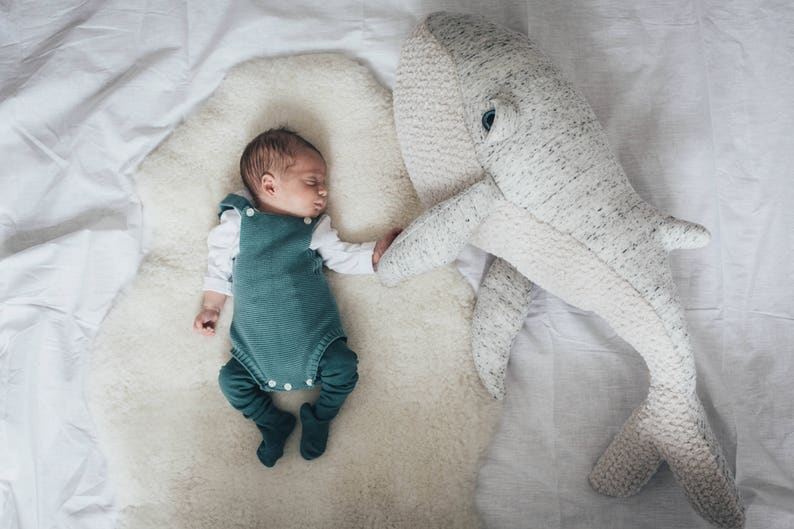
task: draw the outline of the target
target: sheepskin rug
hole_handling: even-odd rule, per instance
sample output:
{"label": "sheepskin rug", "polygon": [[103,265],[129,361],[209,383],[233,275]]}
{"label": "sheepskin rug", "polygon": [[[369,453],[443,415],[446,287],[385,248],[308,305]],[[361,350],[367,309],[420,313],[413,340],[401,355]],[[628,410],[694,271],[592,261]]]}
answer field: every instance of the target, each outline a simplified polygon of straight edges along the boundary
{"label": "sheepskin rug", "polygon": [[[255,61],[235,67],[208,101],[143,162],[136,177],[147,226],[145,258],[134,283],[118,299],[95,342],[89,399],[115,486],[120,528],[247,528],[472,528],[480,526],[472,501],[478,460],[490,438],[498,408],[481,387],[470,358],[469,327],[474,294],[459,273],[450,267],[434,271],[393,288],[382,287],[375,276],[346,276],[326,271],[353,349],[359,354],[360,382],[333,424],[326,454],[310,463],[299,456],[300,425],[293,432],[283,457],[272,470],[261,465],[255,455],[260,432],[227,403],[217,385],[218,370],[229,358],[230,302],[214,338],[193,333],[191,323],[201,304],[207,233],[217,222],[217,203],[228,193],[242,188],[237,167],[244,144],[262,130],[285,123],[323,151],[329,166],[330,213],[342,238],[354,242],[373,241],[393,226],[406,226],[419,212],[419,204],[403,166],[393,126],[390,91],[379,85],[366,68],[341,55],[319,54]],[[317,399],[316,391],[275,394],[278,405],[296,414],[304,401]]]}

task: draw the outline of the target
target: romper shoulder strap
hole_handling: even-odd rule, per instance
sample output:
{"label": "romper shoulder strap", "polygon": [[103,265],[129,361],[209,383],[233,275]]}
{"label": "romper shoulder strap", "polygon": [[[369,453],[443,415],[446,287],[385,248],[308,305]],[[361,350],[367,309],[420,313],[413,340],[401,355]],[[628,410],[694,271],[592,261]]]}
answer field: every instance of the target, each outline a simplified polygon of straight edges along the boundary
{"label": "romper shoulder strap", "polygon": [[244,197],[230,192],[219,204],[219,216],[225,211],[233,208],[242,214],[245,208],[252,207],[249,201]]}

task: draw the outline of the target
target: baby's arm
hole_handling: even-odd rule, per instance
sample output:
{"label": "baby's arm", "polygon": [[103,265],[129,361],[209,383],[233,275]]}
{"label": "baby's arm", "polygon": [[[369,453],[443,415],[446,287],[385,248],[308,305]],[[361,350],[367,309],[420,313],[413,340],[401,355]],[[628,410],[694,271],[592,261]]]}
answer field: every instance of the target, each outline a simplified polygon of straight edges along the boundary
{"label": "baby's arm", "polygon": [[194,320],[194,330],[199,333],[205,336],[213,336],[215,333],[215,327],[219,318],[222,308],[226,301],[227,295],[212,291],[205,291],[201,310]]}
{"label": "baby's arm", "polygon": [[363,243],[348,243],[340,240],[336,229],[332,227],[330,217],[325,215],[318,223],[313,234],[310,247],[318,251],[327,267],[335,271],[348,274],[365,274],[374,273],[378,262],[383,254],[391,243],[402,230],[398,228],[394,228],[385,236],[379,240]]}
{"label": "baby's arm", "polygon": [[208,239],[208,262],[207,273],[204,280],[204,296],[201,310],[194,320],[193,326],[195,331],[205,336],[213,336],[215,332],[215,327],[227,298],[232,295],[232,278],[233,262],[239,251],[240,214],[234,209],[230,209],[223,212],[220,219],[220,224],[211,230]]}

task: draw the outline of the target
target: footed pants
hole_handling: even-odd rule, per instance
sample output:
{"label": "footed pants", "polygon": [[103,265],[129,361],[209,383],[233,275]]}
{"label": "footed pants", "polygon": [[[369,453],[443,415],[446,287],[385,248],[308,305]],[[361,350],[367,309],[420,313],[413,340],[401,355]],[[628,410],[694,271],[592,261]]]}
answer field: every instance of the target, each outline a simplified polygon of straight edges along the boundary
{"label": "footed pants", "polygon": [[[347,397],[354,389],[358,379],[357,366],[357,355],[347,347],[346,339],[341,338],[331,342],[321,358],[318,367],[318,372],[321,386],[320,395],[314,406],[314,413],[317,418],[324,421],[332,419],[337,415]],[[242,364],[233,358],[220,369],[219,382],[222,391],[231,405],[260,427],[267,427],[269,422],[281,418],[284,413],[276,407],[269,392],[263,391]]]}

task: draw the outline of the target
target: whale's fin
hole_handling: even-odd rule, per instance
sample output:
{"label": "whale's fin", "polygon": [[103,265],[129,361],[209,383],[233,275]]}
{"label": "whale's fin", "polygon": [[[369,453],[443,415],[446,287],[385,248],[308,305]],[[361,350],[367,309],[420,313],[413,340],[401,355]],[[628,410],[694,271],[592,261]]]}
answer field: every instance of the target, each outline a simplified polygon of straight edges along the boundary
{"label": "whale's fin", "polygon": [[509,359],[511,346],[528,313],[530,303],[538,290],[536,286],[506,261],[497,257],[489,268],[479,290],[471,324],[473,359],[481,380],[490,395],[496,399],[502,399],[505,392],[504,382],[506,367]]}
{"label": "whale's fin", "polygon": [[[389,286],[394,285],[406,278],[452,262],[458,255],[473,233],[490,212],[493,204],[501,195],[491,178],[487,176],[462,192],[430,208],[408,226],[395,240],[379,261],[377,273],[381,282]],[[440,239],[439,234],[445,235]]]}
{"label": "whale's fin", "polygon": [[700,248],[707,245],[710,240],[710,233],[706,228],[698,224],[689,222],[670,216],[664,218],[660,226],[659,231],[660,240],[665,248],[669,251],[677,249],[691,249]]}

